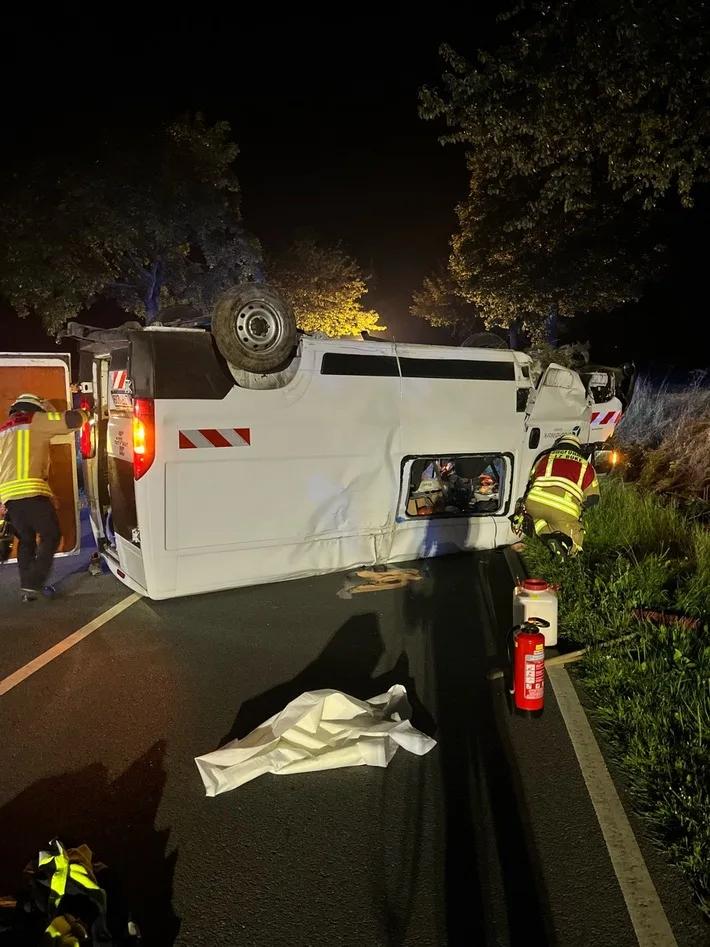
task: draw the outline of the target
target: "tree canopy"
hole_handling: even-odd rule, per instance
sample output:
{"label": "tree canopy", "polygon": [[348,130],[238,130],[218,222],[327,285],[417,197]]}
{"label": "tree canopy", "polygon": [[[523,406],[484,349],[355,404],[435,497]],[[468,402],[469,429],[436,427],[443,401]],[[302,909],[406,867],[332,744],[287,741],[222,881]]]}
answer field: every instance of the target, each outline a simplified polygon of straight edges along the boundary
{"label": "tree canopy", "polygon": [[586,204],[597,188],[609,184],[627,197],[640,196],[648,209],[673,189],[685,205],[691,204],[694,182],[707,179],[710,168],[710,112],[707,105],[710,70],[710,25],[704,0],[604,0],[592,5],[580,0],[523,3],[505,18],[511,23],[511,37],[494,53],[480,52],[474,66],[446,45],[441,51],[451,70],[443,78],[443,91],[422,90],[422,109],[426,117],[443,116],[456,130],[447,139],[466,143],[474,157],[484,156],[489,182],[520,176],[538,181],[525,206],[526,221],[557,205],[567,209]]}
{"label": "tree canopy", "polygon": [[239,186],[232,166],[238,152],[225,121],[210,125],[198,114],[149,131],[140,141],[115,132],[81,149],[81,153],[40,158],[9,175],[0,186],[0,291],[23,317],[31,312],[40,315],[49,331],[55,331],[102,295],[114,298],[125,308],[152,322],[161,306],[184,303],[209,311],[219,293],[235,282],[260,275],[261,250],[258,242],[241,226]]}
{"label": "tree canopy", "polygon": [[445,267],[440,266],[435,273],[423,280],[422,288],[414,292],[410,312],[415,316],[429,322],[432,326],[449,328],[455,337],[463,338],[476,329],[480,331],[483,327],[482,321],[475,307],[463,298],[457,286]]}
{"label": "tree canopy", "polygon": [[361,301],[368,291],[367,279],[358,263],[339,245],[321,244],[312,233],[300,233],[286,251],[272,260],[268,267],[268,279],[280,290],[293,306],[299,328],[307,332],[320,331],[331,337],[358,335],[363,331],[383,331],[386,327],[379,324],[379,313],[364,308]]}
{"label": "tree canopy", "polygon": [[473,64],[446,45],[441,50],[449,68],[439,89],[422,89],[420,111],[424,118],[443,118],[452,130],[441,141],[464,143],[471,180],[469,196],[458,208],[459,231],[454,235],[450,271],[458,290],[478,307],[488,322],[542,318],[552,309],[568,315],[592,309],[610,309],[637,296],[643,284],[659,269],[660,259],[648,228],[650,212],[675,192],[683,206],[692,205],[694,184],[707,180],[710,163],[710,111],[707,107],[710,66],[710,25],[702,0],[602,0],[593,6],[581,0],[525,1],[507,16],[508,37],[496,51],[480,52]]}
{"label": "tree canopy", "polygon": [[510,228],[510,219],[517,214],[515,193],[490,195],[472,174],[468,200],[457,207],[459,229],[452,239],[450,272],[460,295],[473,304],[488,326],[508,327],[516,322],[531,335],[538,335],[541,324],[551,316],[571,317],[578,313],[594,309],[612,309],[640,295],[643,284],[656,271],[658,255],[646,228],[624,208],[600,204],[594,210],[550,211],[529,228]]}

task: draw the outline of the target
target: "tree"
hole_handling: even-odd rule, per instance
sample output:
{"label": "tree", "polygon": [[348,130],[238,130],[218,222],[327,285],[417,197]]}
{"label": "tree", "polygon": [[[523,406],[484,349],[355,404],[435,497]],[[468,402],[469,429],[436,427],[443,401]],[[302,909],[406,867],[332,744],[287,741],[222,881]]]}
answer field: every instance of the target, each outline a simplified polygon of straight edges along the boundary
{"label": "tree", "polygon": [[321,245],[312,234],[299,234],[285,252],[271,261],[269,268],[269,279],[291,303],[295,311],[298,327],[307,332],[320,331],[331,337],[358,335],[363,331],[383,331],[386,327],[379,324],[379,316],[377,312],[363,308],[361,301],[368,291],[367,279],[356,261],[345,252],[340,245],[329,246]]}
{"label": "tree", "polygon": [[0,289],[21,316],[39,313],[49,331],[55,331],[102,295],[114,298],[125,308],[152,322],[163,305],[188,304],[209,311],[219,293],[234,283],[259,276],[261,251],[258,242],[240,226],[239,186],[231,166],[238,152],[227,123],[207,124],[200,114],[151,131],[140,144],[127,141],[117,131],[79,156],[60,156],[55,160],[38,160],[11,175],[0,191]]}
{"label": "tree", "polygon": [[538,342],[551,322],[594,308],[612,308],[640,295],[642,283],[655,272],[657,255],[642,228],[634,219],[623,219],[615,209],[604,220],[602,208],[593,216],[569,212],[562,218],[552,212],[530,229],[509,229],[509,219],[515,212],[513,194],[491,196],[477,186],[473,177],[468,201],[457,207],[460,228],[453,237],[448,270],[426,279],[422,291],[415,293],[411,312],[435,325],[446,325],[460,338],[482,323],[487,329],[507,329],[514,348],[519,332]]}
{"label": "tree", "polygon": [[504,194],[492,194],[472,175],[468,200],[457,207],[459,229],[452,239],[450,273],[460,295],[475,306],[488,326],[512,327],[515,323],[533,338],[539,338],[549,318],[568,317],[592,309],[612,309],[640,295],[642,284],[656,272],[658,256],[648,231],[629,209],[601,203],[594,208],[564,211],[553,209],[526,228],[513,228],[511,223],[520,211],[519,203],[527,198],[512,189]]}
{"label": "tree", "polygon": [[482,330],[482,321],[473,305],[465,300],[448,272],[442,265],[436,272],[423,280],[422,289],[414,292],[410,312],[415,316],[429,322],[432,326],[449,328],[455,338],[463,339],[472,332]]}
{"label": "tree", "polygon": [[507,41],[494,52],[480,52],[474,65],[445,45],[441,51],[450,69],[440,90],[422,89],[420,112],[424,118],[444,118],[453,131],[441,141],[465,143],[471,183],[468,199],[458,207],[459,229],[453,238],[450,273],[459,291],[478,308],[490,324],[523,320],[536,332],[545,319],[595,309],[611,309],[637,296],[662,263],[650,229],[649,211],[661,205],[662,198],[675,190],[684,206],[691,205],[693,183],[708,179],[710,111],[706,108],[710,29],[701,0],[646,0],[602,0],[594,6],[579,0],[525,1],[504,19],[512,25]]}
{"label": "tree", "polygon": [[610,186],[627,198],[640,197],[646,210],[654,207],[665,194],[675,190],[684,206],[691,206],[694,182],[707,180],[710,167],[710,112],[707,101],[710,66],[710,25],[704,0],[602,0],[592,5],[580,0],[525,1],[504,19],[519,27],[495,53],[480,52],[475,67],[446,45],[440,50],[451,69],[443,78],[443,91],[422,90],[422,112],[425,117],[442,117],[456,130],[446,140],[466,143],[477,167],[484,165],[488,186],[520,177],[534,184],[517,220],[522,227],[554,207],[569,210],[592,203],[598,190]]}

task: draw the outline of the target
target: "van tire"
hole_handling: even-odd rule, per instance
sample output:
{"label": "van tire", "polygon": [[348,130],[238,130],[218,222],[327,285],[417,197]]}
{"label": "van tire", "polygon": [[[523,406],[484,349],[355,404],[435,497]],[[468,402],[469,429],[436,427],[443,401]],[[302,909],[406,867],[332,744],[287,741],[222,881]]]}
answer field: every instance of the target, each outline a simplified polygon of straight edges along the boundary
{"label": "van tire", "polygon": [[265,373],[282,370],[287,366],[296,345],[297,333],[295,316],[291,307],[275,290],[263,283],[247,283],[236,286],[224,294],[217,302],[212,317],[212,333],[220,353],[233,368],[255,373]]}

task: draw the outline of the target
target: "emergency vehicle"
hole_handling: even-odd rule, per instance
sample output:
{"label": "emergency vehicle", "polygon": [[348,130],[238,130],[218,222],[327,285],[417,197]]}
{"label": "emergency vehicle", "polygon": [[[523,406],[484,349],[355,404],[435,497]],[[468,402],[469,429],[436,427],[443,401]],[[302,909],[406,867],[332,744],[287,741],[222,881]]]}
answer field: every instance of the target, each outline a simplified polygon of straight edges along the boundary
{"label": "emergency vehicle", "polygon": [[[560,435],[574,430],[585,444],[598,442],[592,421],[594,412],[622,410],[617,398],[598,405],[575,371],[551,364],[533,387],[528,356],[515,351],[421,345],[354,339],[333,340],[297,333],[291,309],[268,287],[254,283],[235,288],[217,307],[211,318],[173,325],[130,326],[106,332],[70,323],[66,334],[79,340],[82,405],[92,416],[80,434],[85,486],[94,537],[110,570],[130,588],[155,600],[506,544],[515,540],[508,521],[535,459]],[[455,486],[440,503],[419,505],[435,470],[454,471]]]}

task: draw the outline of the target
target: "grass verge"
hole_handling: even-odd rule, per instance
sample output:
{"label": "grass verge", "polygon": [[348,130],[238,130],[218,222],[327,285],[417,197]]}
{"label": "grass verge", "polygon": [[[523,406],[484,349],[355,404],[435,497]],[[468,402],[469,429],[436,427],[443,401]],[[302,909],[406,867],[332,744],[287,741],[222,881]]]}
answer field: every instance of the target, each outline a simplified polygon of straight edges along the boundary
{"label": "grass verge", "polygon": [[[710,611],[710,532],[687,518],[675,503],[649,494],[613,478],[604,484],[602,502],[588,517],[584,553],[561,566],[552,562],[545,548],[538,541],[528,542],[525,557],[530,571],[560,585],[560,635],[569,642],[589,648],[579,671],[594,702],[597,722],[626,776],[637,807],[647,821],[655,838],[689,876],[703,911],[710,917],[710,634],[706,621]],[[699,630],[670,624],[659,627],[633,617],[635,608],[647,608],[700,618]]]}

